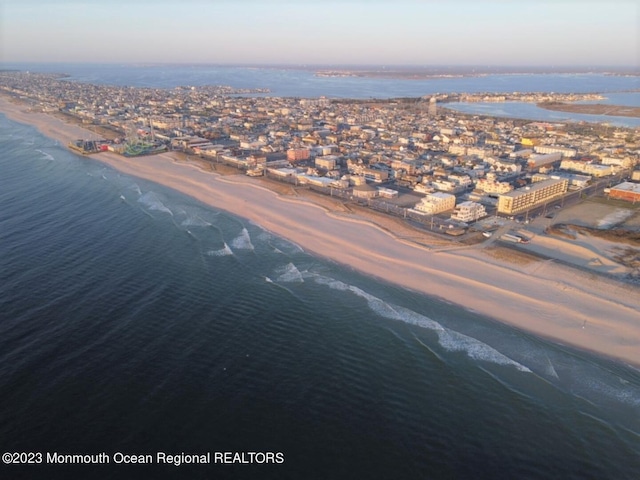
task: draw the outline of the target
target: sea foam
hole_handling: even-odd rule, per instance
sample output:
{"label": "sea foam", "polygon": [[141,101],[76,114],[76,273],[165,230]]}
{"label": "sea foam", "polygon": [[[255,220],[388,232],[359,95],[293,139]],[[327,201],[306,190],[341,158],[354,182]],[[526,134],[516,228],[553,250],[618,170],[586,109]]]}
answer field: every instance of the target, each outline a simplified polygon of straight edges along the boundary
{"label": "sea foam", "polygon": [[173,216],[172,211],[164,205],[154,192],[147,192],[138,199],[138,202],[144,205],[150,210],[158,211],[166,213]]}
{"label": "sea foam", "polygon": [[293,263],[288,263],[287,265],[280,267],[275,270],[278,275],[277,280],[279,282],[295,282],[299,283],[304,282],[301,272],[298,269]]}
{"label": "sea foam", "polygon": [[234,249],[247,250],[255,250],[253,245],[249,234],[246,228],[243,228],[241,232],[237,237],[232,240],[231,245]]}
{"label": "sea foam", "polygon": [[446,350],[452,352],[463,352],[472,359],[490,362],[496,364],[513,366],[519,371],[531,373],[530,369],[501,353],[489,345],[474,338],[447,328],[432,319],[406,308],[390,304],[370,294],[355,286],[333,279],[321,276],[316,276],[315,281],[320,284],[326,285],[330,288],[343,291],[349,291],[365,299],[369,308],[374,312],[382,317],[414,325],[434,331],[438,336],[438,343]]}
{"label": "sea foam", "polygon": [[222,256],[228,256],[233,255],[233,252],[227,244],[225,243],[223,248],[221,249],[215,250],[211,250],[206,252],[206,255],[211,256],[221,257]]}

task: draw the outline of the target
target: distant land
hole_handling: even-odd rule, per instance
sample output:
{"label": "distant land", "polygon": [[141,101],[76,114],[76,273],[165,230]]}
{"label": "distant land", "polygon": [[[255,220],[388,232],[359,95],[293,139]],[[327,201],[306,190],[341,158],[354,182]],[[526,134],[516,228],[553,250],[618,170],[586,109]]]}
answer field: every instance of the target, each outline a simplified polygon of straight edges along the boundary
{"label": "distant land", "polygon": [[640,107],[632,107],[616,105],[600,104],[569,104],[561,102],[542,102],[537,104],[538,107],[549,110],[585,114],[606,115],[632,117],[640,117]]}
{"label": "distant land", "polygon": [[[442,66],[329,66],[320,68],[316,66],[312,68],[317,76],[393,78],[412,79],[450,78],[495,75],[499,74],[506,75],[512,74],[516,75],[535,74],[578,74],[595,73],[622,76],[640,76],[640,68],[636,67],[586,66],[580,67],[570,66]],[[302,67],[306,69],[312,69],[309,67]]]}
{"label": "distant land", "polygon": [[[491,65],[386,65],[364,64],[360,65],[342,64],[330,64],[250,63],[193,63],[133,62],[130,66],[135,67],[173,66],[178,67],[223,67],[257,69],[273,69],[302,70],[314,72],[317,76],[332,77],[358,77],[412,79],[450,78],[495,75],[567,74],[585,74],[592,73],[616,76],[640,76],[640,66],[523,66]],[[0,62],[0,71],[16,71],[15,66],[22,63],[8,63],[14,68],[3,68]],[[25,67],[39,64],[39,62],[24,62]]]}

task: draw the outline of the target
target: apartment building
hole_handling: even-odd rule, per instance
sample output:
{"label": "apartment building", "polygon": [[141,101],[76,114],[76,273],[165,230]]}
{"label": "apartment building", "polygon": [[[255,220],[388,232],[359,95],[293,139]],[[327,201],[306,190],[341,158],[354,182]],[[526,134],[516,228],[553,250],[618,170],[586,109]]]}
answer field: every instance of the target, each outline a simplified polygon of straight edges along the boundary
{"label": "apartment building", "polygon": [[523,212],[560,196],[567,192],[569,180],[561,178],[562,179],[549,179],[534,183],[526,187],[522,188],[500,195],[498,201],[498,213],[511,215]]}
{"label": "apartment building", "polygon": [[455,195],[440,192],[436,192],[428,195],[415,205],[414,209],[422,213],[434,215],[435,214],[445,212],[454,208],[456,199]]}
{"label": "apartment building", "polygon": [[452,215],[450,219],[466,223],[474,222],[481,218],[485,217],[487,214],[484,206],[476,202],[470,201],[465,201],[456,206]]}

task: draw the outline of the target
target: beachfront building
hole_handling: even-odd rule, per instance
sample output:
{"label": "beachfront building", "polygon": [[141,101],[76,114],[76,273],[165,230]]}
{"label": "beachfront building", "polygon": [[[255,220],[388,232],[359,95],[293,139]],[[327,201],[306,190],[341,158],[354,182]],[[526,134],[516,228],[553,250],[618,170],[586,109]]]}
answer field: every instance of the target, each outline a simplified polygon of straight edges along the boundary
{"label": "beachfront building", "polygon": [[451,210],[455,207],[456,196],[441,192],[436,192],[426,195],[419,203],[415,205],[414,209],[421,213],[433,215]]}
{"label": "beachfront building", "polygon": [[633,202],[640,202],[640,184],[631,182],[624,182],[611,188],[609,193],[609,197]]}
{"label": "beachfront building", "polygon": [[520,213],[561,196],[568,191],[568,180],[563,178],[557,179],[549,179],[534,183],[526,187],[522,188],[500,195],[498,201],[498,213],[509,215]]}
{"label": "beachfront building", "polygon": [[365,183],[353,187],[353,197],[358,198],[365,199],[369,199],[377,197],[379,193],[378,190],[374,187]]}
{"label": "beachfront building", "polygon": [[466,223],[474,222],[481,218],[485,217],[487,214],[484,206],[478,203],[471,201],[466,201],[461,203],[456,206],[452,215],[450,219]]}

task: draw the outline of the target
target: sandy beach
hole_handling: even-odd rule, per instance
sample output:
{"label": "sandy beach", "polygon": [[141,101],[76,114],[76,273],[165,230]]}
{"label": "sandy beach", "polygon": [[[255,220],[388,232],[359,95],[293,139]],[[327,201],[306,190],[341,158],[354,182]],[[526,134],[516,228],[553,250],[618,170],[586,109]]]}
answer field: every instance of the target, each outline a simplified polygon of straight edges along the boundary
{"label": "sandy beach", "polygon": [[[247,218],[273,233],[293,241],[307,251],[392,283],[451,302],[561,344],[570,345],[640,367],[640,288],[542,260],[512,262],[492,255],[480,246],[453,248],[436,248],[417,243],[393,230],[393,221],[387,229],[371,223],[364,215],[331,207],[327,202],[315,203],[308,197],[278,194],[253,179],[239,175],[224,176],[206,171],[191,163],[178,162],[172,153],[130,159],[108,152],[94,155],[90,158],[103,162],[124,173],[163,184],[211,206]],[[70,125],[51,115],[26,111],[27,107],[0,97],[0,110],[12,120],[36,126],[42,133],[66,145],[72,139],[96,136],[78,126]]]}

